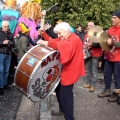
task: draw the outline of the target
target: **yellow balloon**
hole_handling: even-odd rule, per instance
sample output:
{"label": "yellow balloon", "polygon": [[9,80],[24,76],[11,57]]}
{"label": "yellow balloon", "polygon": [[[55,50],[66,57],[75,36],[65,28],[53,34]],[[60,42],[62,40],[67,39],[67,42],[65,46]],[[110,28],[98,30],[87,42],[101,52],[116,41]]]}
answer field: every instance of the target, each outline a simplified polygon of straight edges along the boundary
{"label": "yellow balloon", "polygon": [[36,2],[40,4],[41,2],[41,0],[29,0],[32,2]]}

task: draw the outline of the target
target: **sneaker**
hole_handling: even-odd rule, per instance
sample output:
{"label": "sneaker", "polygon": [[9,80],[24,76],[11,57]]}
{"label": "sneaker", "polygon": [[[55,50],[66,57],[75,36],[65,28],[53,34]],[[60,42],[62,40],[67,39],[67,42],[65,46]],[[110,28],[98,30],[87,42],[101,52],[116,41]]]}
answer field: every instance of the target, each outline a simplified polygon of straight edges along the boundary
{"label": "sneaker", "polygon": [[10,86],[6,85],[4,85],[4,89],[9,90],[11,89]]}
{"label": "sneaker", "polygon": [[91,86],[89,90],[90,92],[94,92],[95,91],[95,87]]}
{"label": "sneaker", "polygon": [[108,102],[115,102],[117,99],[117,95],[118,97],[117,93],[113,92],[111,96],[108,100]]}
{"label": "sneaker", "polygon": [[4,88],[0,88],[0,95],[4,95]]}
{"label": "sneaker", "polygon": [[92,86],[90,84],[86,84],[82,87],[85,88],[90,88]]}
{"label": "sneaker", "polygon": [[52,110],[51,113],[52,116],[59,116],[64,114],[64,113],[60,111],[56,111]]}
{"label": "sneaker", "polygon": [[98,97],[102,98],[106,97],[110,97],[111,96],[110,89],[105,89],[103,92],[98,95]]}

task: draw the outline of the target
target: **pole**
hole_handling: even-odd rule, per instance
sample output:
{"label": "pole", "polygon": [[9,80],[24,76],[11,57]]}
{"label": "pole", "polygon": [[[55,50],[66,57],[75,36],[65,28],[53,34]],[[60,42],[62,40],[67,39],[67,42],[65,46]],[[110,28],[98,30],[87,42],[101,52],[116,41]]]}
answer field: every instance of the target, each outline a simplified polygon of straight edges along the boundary
{"label": "pole", "polygon": [[51,100],[49,95],[46,99],[42,100],[41,99],[40,106],[40,120],[51,120]]}

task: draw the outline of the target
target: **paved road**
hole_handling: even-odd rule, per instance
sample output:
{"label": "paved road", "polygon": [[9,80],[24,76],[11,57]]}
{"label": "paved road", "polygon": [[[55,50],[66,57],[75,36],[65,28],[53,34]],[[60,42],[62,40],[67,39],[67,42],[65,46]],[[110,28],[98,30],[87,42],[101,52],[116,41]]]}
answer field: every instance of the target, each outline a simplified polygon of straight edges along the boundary
{"label": "paved road", "polygon": [[[107,100],[107,98],[98,98],[97,96],[102,90],[104,86],[104,84],[97,84],[96,89],[94,93],[89,92],[88,89],[83,89],[84,79],[85,78],[81,78],[78,83],[75,84],[74,89],[74,112],[75,120],[120,120],[120,104],[119,106],[116,102],[112,103],[108,103]],[[10,93],[12,98],[10,99],[14,99],[15,102],[13,102],[16,109],[14,110],[15,112],[10,112],[9,114],[9,111],[13,111],[12,105],[9,109],[7,106],[8,102],[7,103],[7,104],[1,99],[0,104],[2,101],[2,105],[1,103],[0,110],[1,112],[1,106],[2,106],[3,109],[3,105],[7,108],[6,111],[2,111],[0,115],[0,120],[40,120],[39,108],[40,104],[41,103],[35,103],[35,104],[29,100],[26,96],[23,95],[23,98],[20,91],[13,87],[13,89]],[[51,109],[58,110],[58,106],[57,102],[56,97],[55,95],[51,95],[51,100],[52,106],[51,104]],[[64,120],[63,116],[58,116],[60,117],[52,117],[52,120]],[[9,99],[8,97],[4,97],[4,99],[5,101],[9,101]],[[17,100],[21,101],[21,104],[17,104]],[[22,100],[20,100],[20,99],[22,96]],[[99,77],[103,77],[101,76],[99,75]],[[10,115],[12,116],[14,117],[10,117]],[[8,113],[6,114],[5,114],[6,112]],[[6,116],[3,116],[4,114]],[[16,101],[16,105],[15,103]],[[14,113],[16,112],[16,114]],[[20,107],[17,107],[18,106]],[[2,114],[2,117],[1,116]]]}
{"label": "paved road", "polygon": [[[93,93],[89,92],[89,90],[83,88],[84,80],[82,77],[76,85],[75,83],[74,90],[74,112],[75,120],[120,120],[120,104],[119,106],[116,102],[112,103],[108,103],[107,98],[98,98],[98,96],[97,96],[101,91],[104,86],[104,84],[97,84],[96,89],[97,90]],[[53,100],[52,105],[52,109],[56,110],[58,109],[58,105],[56,101],[56,97],[54,95],[52,98]],[[61,117],[52,117],[52,120],[64,120],[63,116],[59,116]]]}

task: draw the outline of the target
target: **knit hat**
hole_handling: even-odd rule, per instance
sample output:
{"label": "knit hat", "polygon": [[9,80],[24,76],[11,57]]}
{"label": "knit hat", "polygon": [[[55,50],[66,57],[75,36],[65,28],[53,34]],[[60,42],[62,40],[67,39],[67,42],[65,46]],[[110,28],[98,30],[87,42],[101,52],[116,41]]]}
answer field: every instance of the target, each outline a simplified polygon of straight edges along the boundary
{"label": "knit hat", "polygon": [[29,27],[24,24],[26,23],[20,22],[19,25],[20,28],[22,33],[25,33],[31,30],[30,29]]}
{"label": "knit hat", "polygon": [[120,11],[116,11],[118,12],[115,12],[111,15],[113,16],[117,16],[120,20]]}

